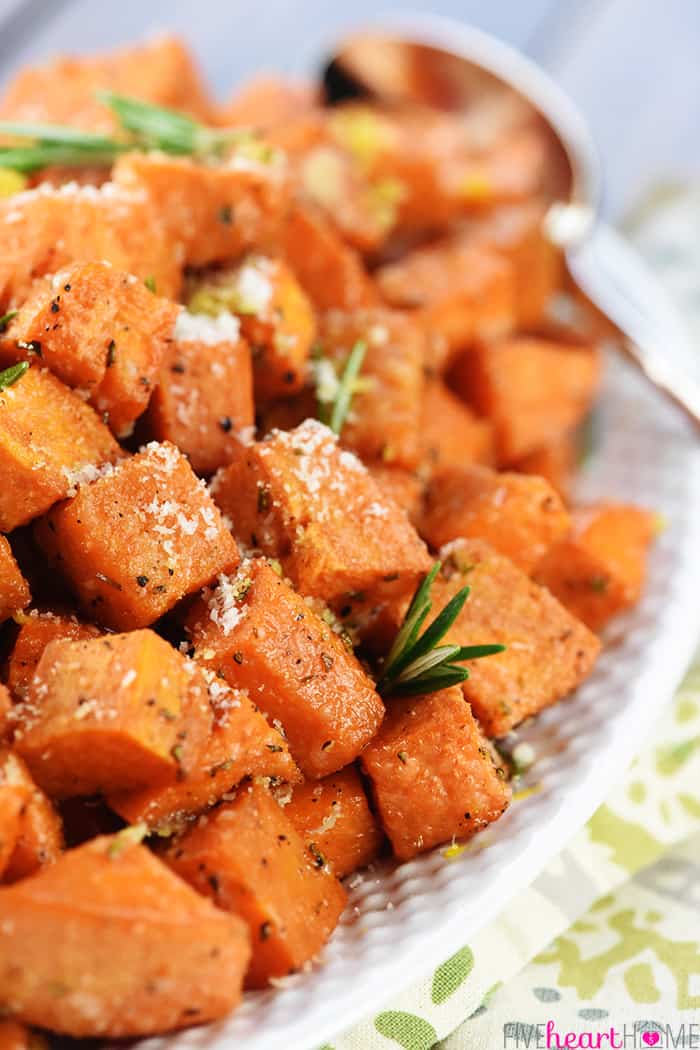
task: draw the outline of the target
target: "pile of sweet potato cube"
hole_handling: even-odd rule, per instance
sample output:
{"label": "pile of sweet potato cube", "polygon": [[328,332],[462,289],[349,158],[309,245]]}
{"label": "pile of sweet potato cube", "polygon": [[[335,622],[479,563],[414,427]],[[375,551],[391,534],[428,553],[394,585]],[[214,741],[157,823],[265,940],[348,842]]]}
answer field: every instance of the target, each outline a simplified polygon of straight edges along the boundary
{"label": "pile of sweet potato cube", "polygon": [[[0,104],[0,118],[65,123],[110,133],[113,119],[94,94],[102,86],[190,113],[206,124],[254,126],[255,146],[209,165],[160,153],[125,153],[111,169],[45,170],[0,203],[0,370],[27,360],[29,371],[0,391],[0,619],[3,623],[0,704],[0,1000],[0,1037],[29,1040],[24,1024],[78,1037],[143,1035],[201,1023],[235,1008],[243,986],[260,987],[310,965],[336,926],[347,900],[341,879],[391,851],[399,861],[475,832],[503,814],[512,789],[492,741],[572,692],[591,671],[601,646],[595,632],[639,598],[654,520],[648,512],[615,503],[572,509],[569,496],[584,423],[600,385],[599,322],[584,313],[541,226],[548,194],[549,150],[535,123],[515,112],[479,130],[435,110],[398,111],[357,102],[325,109],[310,87],[256,80],[223,107],[210,99],[185,48],[167,38],[102,58],[61,60],[19,73]],[[474,664],[465,685],[410,699],[381,698],[374,683],[413,594],[438,556],[443,566],[431,592],[434,615],[467,583],[471,594],[445,640],[462,645],[503,643],[506,651]],[[362,372],[340,439],[316,418],[319,375],[333,386],[358,340],[367,346]],[[562,321],[561,299],[576,318]]]}

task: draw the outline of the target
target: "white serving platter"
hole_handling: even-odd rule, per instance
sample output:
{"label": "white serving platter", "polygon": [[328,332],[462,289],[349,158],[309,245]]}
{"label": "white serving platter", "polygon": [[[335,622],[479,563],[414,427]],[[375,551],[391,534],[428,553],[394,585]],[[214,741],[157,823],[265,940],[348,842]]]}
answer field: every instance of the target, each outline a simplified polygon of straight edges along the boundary
{"label": "white serving platter", "polygon": [[[686,669],[700,634],[700,444],[685,419],[614,354],[610,354],[598,418],[595,450],[581,476],[580,493],[583,499],[629,500],[657,510],[667,525],[654,547],[645,597],[632,614],[616,622],[594,674],[575,696],[544,713],[521,735],[533,744],[539,758],[528,776],[539,791],[513,805],[503,818],[475,839],[458,858],[447,860],[440,849],[399,867],[387,865],[365,875],[353,889],[346,917],[325,951],[321,965],[278,988],[249,995],[237,1013],[222,1023],[140,1043],[140,1050],[313,1050],[374,1012],[462,946],[538,874],[602,802],[637,751]],[[647,280],[644,306],[670,354],[679,338],[677,323],[659,328],[659,318],[669,317],[669,306],[661,290]],[[606,266],[615,268],[621,290],[630,281],[627,250],[611,231],[606,231]]]}

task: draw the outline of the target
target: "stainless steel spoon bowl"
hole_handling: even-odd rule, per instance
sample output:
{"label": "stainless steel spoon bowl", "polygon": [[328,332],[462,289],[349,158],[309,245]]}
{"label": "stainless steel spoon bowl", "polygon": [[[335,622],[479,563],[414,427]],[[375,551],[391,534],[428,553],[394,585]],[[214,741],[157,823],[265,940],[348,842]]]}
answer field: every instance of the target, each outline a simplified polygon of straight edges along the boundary
{"label": "stainless steel spoon bowl", "polygon": [[[505,120],[515,104],[531,108],[551,136],[553,165],[561,167],[544,224],[548,237],[565,249],[568,267],[577,285],[613,323],[620,333],[619,345],[646,377],[683,409],[696,425],[700,426],[700,385],[692,378],[693,354],[687,334],[675,311],[643,263],[616,233],[599,220],[601,197],[601,167],[595,146],[585,121],[569,98],[543,70],[517,51],[492,36],[467,25],[440,17],[408,14],[383,18],[376,24],[351,33],[333,47],[323,69],[323,84],[329,102],[362,95],[389,102],[417,102],[467,114],[476,99],[480,113],[495,120]],[[673,346],[668,346],[668,331],[673,332]]]}

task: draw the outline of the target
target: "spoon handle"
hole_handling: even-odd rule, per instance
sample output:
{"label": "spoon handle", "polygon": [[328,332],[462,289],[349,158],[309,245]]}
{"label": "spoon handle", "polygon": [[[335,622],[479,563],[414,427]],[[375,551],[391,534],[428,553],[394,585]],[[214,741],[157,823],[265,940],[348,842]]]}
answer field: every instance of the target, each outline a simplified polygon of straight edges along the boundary
{"label": "spoon handle", "polygon": [[621,236],[601,222],[583,244],[568,253],[567,260],[575,281],[589,297],[615,324],[624,336],[622,349],[651,383],[679,406],[696,426],[700,429],[700,385],[695,377],[698,373],[698,355],[676,310],[643,261]]}

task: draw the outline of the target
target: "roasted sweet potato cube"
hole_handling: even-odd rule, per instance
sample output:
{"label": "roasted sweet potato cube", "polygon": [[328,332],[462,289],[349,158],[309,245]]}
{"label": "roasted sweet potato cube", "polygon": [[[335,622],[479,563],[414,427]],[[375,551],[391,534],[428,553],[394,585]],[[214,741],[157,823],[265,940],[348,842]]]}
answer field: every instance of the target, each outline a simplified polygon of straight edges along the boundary
{"label": "roasted sweet potato cube", "polygon": [[46,512],[55,502],[67,496],[77,478],[99,466],[115,460],[122,454],[110,432],[90,407],[52,375],[39,367],[34,365],[17,381],[0,392],[0,529],[7,532]]}
{"label": "roasted sweet potato cube", "polygon": [[9,864],[18,842],[21,830],[23,812],[31,797],[32,789],[32,782],[24,764],[17,756],[3,747],[0,751],[0,876],[3,876]]}
{"label": "roasted sweet potato cube", "polygon": [[31,1030],[26,1026],[15,1021],[3,1020],[0,1024],[0,1045],[5,1050],[49,1050],[45,1037]]}
{"label": "roasted sweet potato cube", "polygon": [[4,684],[0,683],[0,744],[4,744],[10,741],[14,731],[13,706],[12,697],[8,689]]}
{"label": "roasted sweet potato cube", "polygon": [[565,502],[570,502],[572,485],[581,457],[581,443],[575,431],[567,431],[543,446],[513,463],[512,469],[525,474],[542,476],[551,484]]}
{"label": "roasted sweet potato cube", "polygon": [[221,572],[234,570],[239,560],[236,545],[202,482],[195,477],[185,457],[171,444],[151,442],[137,455],[121,461],[113,471],[78,489],[77,495],[55,508],[37,529],[38,538],[52,562],[63,572],[87,612],[105,626],[125,630],[147,626],[173,607],[183,596],[199,590]]}
{"label": "roasted sweet potato cube", "polygon": [[[475,105],[470,101],[470,114],[456,122],[453,116],[427,106],[391,110],[360,103],[351,103],[333,109],[329,122],[336,141],[353,154],[364,171],[374,179],[396,187],[399,231],[411,233],[440,230],[465,212],[489,210],[502,203],[530,197],[540,189],[546,172],[546,145],[538,131],[519,121],[494,129],[494,106],[486,114],[474,116]],[[382,56],[376,53],[374,41],[369,52],[373,78],[397,69],[396,56]],[[391,95],[392,89],[387,80],[387,95]]]}
{"label": "roasted sweet potato cube", "polygon": [[454,395],[439,377],[429,377],[425,385],[419,434],[424,468],[429,472],[445,467],[460,466],[466,463],[478,463],[489,464],[493,462],[493,429],[490,421],[478,418],[464,402]]}
{"label": "roasted sweet potato cube", "polygon": [[31,360],[40,354],[42,362],[65,384],[90,394],[104,376],[110,340],[114,337],[115,304],[113,300],[116,273],[109,264],[100,261],[83,263],[68,267],[56,274],[38,280],[29,296],[23,303],[0,337],[0,358],[5,365],[21,359]]}
{"label": "roasted sweet potato cube", "polygon": [[245,561],[234,578],[221,577],[218,586],[205,594],[189,613],[188,629],[194,643],[196,658],[235,686],[247,689],[253,701],[284,730],[292,756],[306,776],[317,778],[345,766],[355,758],[375,732],[383,716],[383,706],[374,685],[342,640],[263,558]]}
{"label": "roasted sweet potato cube", "polygon": [[460,229],[460,235],[464,242],[505,256],[512,263],[515,286],[515,309],[517,328],[530,331],[540,324],[546,315],[548,304],[561,283],[563,276],[563,258],[561,250],[547,237],[543,226],[545,208],[536,201],[499,207],[467,221]]}
{"label": "roasted sweet potato cube", "polygon": [[5,775],[22,801],[18,832],[13,848],[3,872],[2,881],[6,883],[13,882],[33,874],[46,864],[54,862],[60,855],[64,846],[63,830],[61,818],[50,800],[35,784],[26,765],[19,756],[10,754],[5,763]]}
{"label": "roasted sweet potato cube", "polygon": [[366,466],[369,472],[385,496],[391,499],[400,506],[414,526],[418,522],[422,507],[424,484],[418,475],[401,467],[379,463],[371,463]]}
{"label": "roasted sweet potato cube", "polygon": [[280,229],[277,243],[280,252],[291,267],[304,290],[318,310],[337,308],[350,310],[376,304],[379,298],[376,288],[364,269],[359,255],[345,243],[320,211],[309,202],[294,201]]}
{"label": "roasted sweet potato cube", "polygon": [[317,955],[336,926],[345,905],[346,896],[342,886],[320,858],[311,856],[302,840],[280,806],[262,786],[253,785],[240,788],[235,800],[218,808],[203,825],[197,825],[171,846],[164,857],[179,875],[213,900],[219,908],[236,913],[247,923],[251,936],[252,956],[246,979],[247,986],[262,987],[272,978],[286,976]]}
{"label": "roasted sweet potato cube", "polygon": [[295,787],[290,801],[284,808],[285,815],[289,818],[309,850],[318,860],[326,862],[340,879],[358,869],[365,867],[377,856],[383,841],[383,835],[370,809],[361,777],[354,766],[349,766],[317,782],[307,781]]}
{"label": "roasted sweet potato cube", "polygon": [[410,234],[443,228],[461,209],[450,183],[449,173],[454,173],[454,161],[463,155],[464,139],[458,123],[433,109],[413,107],[409,110],[391,110],[356,102],[334,107],[328,116],[328,128],[333,141],[347,151],[376,186],[385,187],[384,194],[389,193],[396,214],[393,225]]}
{"label": "roasted sweet potato cube", "polygon": [[183,313],[179,318],[174,341],[165,355],[148,411],[148,422],[151,433],[158,441],[170,441],[185,453],[196,473],[208,475],[230,461],[235,434],[252,435],[254,422],[253,384],[250,349],[247,342],[239,337],[238,323],[227,313],[211,318]]}
{"label": "roasted sweet potato cube", "polygon": [[40,66],[24,66],[7,87],[0,103],[0,118],[5,120],[68,124],[86,129],[111,133],[115,126],[114,117],[96,96],[99,89],[107,89],[167,107],[185,110],[205,120],[211,108],[200,76],[190,52],[180,40],[172,36],[163,36],[138,46],[119,49],[104,55],[56,58]]}
{"label": "roasted sweet potato cube", "polygon": [[18,566],[8,540],[4,535],[0,535],[0,623],[27,605],[31,598],[29,587]]}
{"label": "roasted sweet potato cube", "polygon": [[458,394],[474,405],[479,413],[489,418],[494,426],[498,460],[506,465],[520,459],[575,427],[585,416],[597,392],[600,374],[600,354],[592,347],[577,347],[524,337],[516,337],[500,342],[480,345],[463,354],[453,368],[450,380]]}
{"label": "roasted sweet potato cube", "polygon": [[127,790],[171,782],[196,767],[213,719],[208,694],[193,664],[152,631],[142,630],[83,641],[55,640],[45,648],[29,688],[27,698],[16,710],[15,746],[28,765],[37,783],[54,798]]}
{"label": "roasted sweet potato cube", "polygon": [[320,142],[312,143],[296,158],[294,169],[303,197],[320,209],[345,242],[370,258],[381,249],[396,226],[400,213],[400,205],[406,191],[398,179],[375,177],[348,152],[324,136]]}
{"label": "roasted sweet potato cube", "polygon": [[393,306],[416,310],[420,321],[429,333],[427,362],[438,371],[446,368],[458,352],[470,345],[476,338],[493,339],[505,336],[512,330],[515,318],[513,273],[510,263],[502,256],[463,244],[459,240],[447,239],[409,253],[401,259],[380,267],[376,274],[379,289],[386,300]]}
{"label": "roasted sweet potato cube", "polygon": [[145,410],[156,382],[161,363],[171,341],[179,309],[176,304],[162,297],[154,295],[144,283],[130,275],[120,277],[119,292],[114,294],[117,304],[113,333],[107,345],[106,366],[105,372],[90,400],[118,437],[130,436],[135,421]]}
{"label": "roasted sweet potato cube", "polygon": [[32,610],[18,619],[20,626],[7,662],[7,684],[16,700],[26,700],[28,687],[44,650],[50,642],[58,639],[65,640],[85,640],[101,636],[103,632],[94,625],[80,622],[72,613]]}
{"label": "roasted sweet potato cube", "polygon": [[499,473],[486,467],[472,465],[446,469],[434,475],[427,486],[425,508],[420,525],[420,532],[435,550],[457,538],[476,538],[485,540],[497,551],[509,558],[529,575],[548,550],[565,536],[570,526],[570,517],[557,493],[544,478],[510,473]]}
{"label": "roasted sweet potato cube", "polygon": [[471,588],[468,600],[444,640],[444,644],[474,645],[495,643],[505,645],[507,651],[467,664],[471,677],[463,685],[464,694],[487,737],[501,737],[522,721],[572,692],[590,672],[600,651],[599,640],[545,589],[533,582],[520,569],[481,540],[460,540],[441,550],[444,568],[432,591],[433,612],[436,616],[454,594],[467,584]]}
{"label": "roasted sweet potato cube", "polygon": [[131,824],[143,822],[163,834],[181,827],[202,811],[207,809],[228,793],[246,776],[269,777],[293,783],[301,776],[289,753],[287,742],[278,730],[270,726],[245,692],[235,690],[209,672],[209,692],[216,714],[214,726],[195,769],[174,783],[110,796],[108,800],[110,807]]}
{"label": "roasted sweet potato cube", "polygon": [[155,1034],[223,1016],[238,1004],[249,955],[247,928],[237,917],[227,914],[196,893],[126,830],[113,836],[101,836],[67,853],[32,877],[0,890],[0,995],[18,1019],[70,1036],[112,1038]]}
{"label": "roasted sweet potato cube", "polygon": [[256,400],[285,397],[300,391],[304,385],[309,357],[316,330],[315,316],[310,302],[289,267],[282,260],[260,255],[250,255],[234,268],[216,270],[194,280],[189,297],[189,309],[194,312],[216,315],[227,309],[239,317],[242,333],[252,348]]}
{"label": "roasted sweet potato cube", "polygon": [[213,115],[214,123],[224,126],[239,126],[265,129],[283,126],[314,108],[316,102],[317,91],[312,84],[267,74],[258,74],[238,88],[229,100],[217,108]]}
{"label": "roasted sweet potato cube", "polygon": [[466,838],[498,818],[508,805],[511,791],[458,686],[423,697],[392,702],[383,725],[362,756],[362,767],[370,778],[381,822],[399,859],[406,860],[452,838]]}
{"label": "roasted sweet potato cube", "polygon": [[217,502],[233,521],[235,534],[249,547],[259,547],[266,555],[279,559],[286,573],[302,593],[335,602],[351,592],[370,591],[374,594],[387,595],[411,591],[430,563],[424,546],[400,509],[387,500],[360,462],[350,452],[339,449],[332,431],[311,418],[291,432],[275,431],[263,441],[240,447],[230,466],[216,476],[212,491]]}
{"label": "roasted sweet potato cube", "polygon": [[58,272],[78,260],[108,260],[119,272],[130,273],[155,283],[159,295],[175,298],[181,283],[183,259],[145,196],[107,182],[99,188],[71,183],[57,188],[46,184],[32,190],[0,200],[0,227],[3,231],[3,252],[0,261],[0,307],[19,306],[31,293],[35,278]]}
{"label": "roasted sweet potato cube", "polygon": [[68,386],[78,387],[119,436],[125,436],[147,404],[161,359],[171,338],[179,308],[177,304],[154,295],[139,278],[116,270],[106,261],[76,265],[40,282],[0,338],[0,359],[11,361],[41,357],[42,362]]}
{"label": "roasted sweet potato cube", "polygon": [[377,460],[411,469],[417,466],[420,457],[419,430],[424,378],[423,372],[424,334],[407,314],[383,308],[375,308],[350,312],[330,311],[323,316],[319,330],[319,339],[324,357],[330,364],[337,376],[341,376],[352,348],[361,340],[366,348],[360,379],[361,388],[355,395],[341,438],[343,444],[354,451],[364,460]]}
{"label": "roasted sweet potato cube", "polygon": [[289,194],[284,165],[277,152],[262,144],[256,145],[257,156],[247,156],[242,152],[225,163],[214,165],[200,164],[188,157],[175,157],[162,153],[128,153],[119,158],[113,170],[113,177],[118,186],[132,192],[142,192],[172,241],[180,246],[184,263],[190,266],[203,266],[230,259],[250,249],[267,246],[276,232],[288,206]]}
{"label": "roasted sweet potato cube", "polygon": [[572,613],[594,630],[600,630],[616,614],[634,605],[640,598],[645,578],[648,552],[656,531],[655,515],[645,510],[631,505],[603,504],[575,510],[573,516],[573,526],[570,535],[548,551],[535,570],[535,579],[548,589]]}

